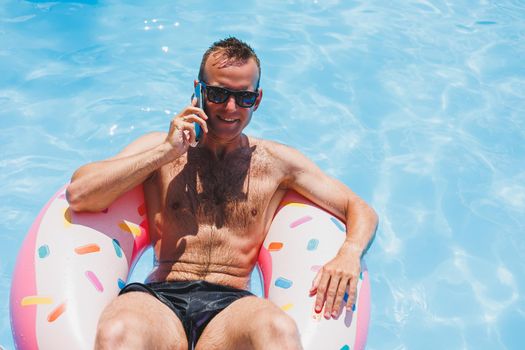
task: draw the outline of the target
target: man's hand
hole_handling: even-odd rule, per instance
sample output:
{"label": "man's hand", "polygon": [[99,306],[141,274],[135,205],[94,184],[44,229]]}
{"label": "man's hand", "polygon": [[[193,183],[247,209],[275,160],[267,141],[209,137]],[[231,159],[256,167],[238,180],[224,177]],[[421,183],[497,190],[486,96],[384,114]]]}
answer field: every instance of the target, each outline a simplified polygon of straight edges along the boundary
{"label": "man's hand", "polygon": [[336,256],[319,270],[312,284],[310,291],[310,296],[317,295],[315,305],[315,312],[320,313],[325,304],[324,315],[325,319],[336,318],[341,314],[340,306],[346,292],[348,292],[348,298],[346,304],[348,310],[352,309],[356,300],[357,285],[361,267],[360,263],[361,253],[358,249],[347,248],[344,244]]}
{"label": "man's hand", "polygon": [[206,121],[208,117],[201,108],[196,107],[196,99],[194,99],[191,105],[186,107],[172,119],[167,137],[166,138],[166,142],[170,144],[173,149],[176,158],[185,153],[192,144],[195,144],[196,136],[195,128],[193,123],[195,122],[199,124],[204,132],[208,132]]}

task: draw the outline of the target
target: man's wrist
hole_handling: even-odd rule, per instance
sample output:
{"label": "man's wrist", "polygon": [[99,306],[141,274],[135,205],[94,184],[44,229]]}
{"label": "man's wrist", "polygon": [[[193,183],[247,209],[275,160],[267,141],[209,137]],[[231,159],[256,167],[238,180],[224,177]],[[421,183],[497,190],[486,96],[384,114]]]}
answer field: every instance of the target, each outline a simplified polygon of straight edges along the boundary
{"label": "man's wrist", "polygon": [[340,249],[340,252],[347,254],[359,256],[360,258],[363,253],[363,248],[356,242],[349,240],[345,240]]}
{"label": "man's wrist", "polygon": [[174,147],[173,146],[173,145],[166,140],[166,141],[162,142],[157,148],[158,153],[159,152],[158,158],[161,166],[170,162],[178,158],[182,155],[179,150]]}

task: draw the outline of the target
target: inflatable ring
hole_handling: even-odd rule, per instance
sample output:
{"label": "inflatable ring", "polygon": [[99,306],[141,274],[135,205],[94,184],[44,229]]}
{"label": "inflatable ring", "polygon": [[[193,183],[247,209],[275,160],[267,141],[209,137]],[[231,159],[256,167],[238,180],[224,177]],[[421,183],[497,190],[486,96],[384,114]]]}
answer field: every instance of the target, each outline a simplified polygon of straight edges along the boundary
{"label": "inflatable ring", "polygon": [[[17,349],[92,349],[99,315],[125,284],[133,267],[150,243],[142,185],[119,197],[108,209],[100,213],[78,213],[71,211],[65,197],[65,187],[52,197],[42,210],[31,227],[19,253],[13,275],[10,299],[11,324]],[[334,256],[345,237],[345,229],[342,222],[295,193],[288,193],[281,202],[261,251],[258,264],[265,297],[269,298],[289,314],[297,323],[305,349],[361,349],[365,348],[370,312],[370,287],[367,270],[363,268],[358,285],[358,297],[354,310],[345,312],[337,319],[326,320],[313,310],[315,297],[308,297],[308,290],[317,270]]]}

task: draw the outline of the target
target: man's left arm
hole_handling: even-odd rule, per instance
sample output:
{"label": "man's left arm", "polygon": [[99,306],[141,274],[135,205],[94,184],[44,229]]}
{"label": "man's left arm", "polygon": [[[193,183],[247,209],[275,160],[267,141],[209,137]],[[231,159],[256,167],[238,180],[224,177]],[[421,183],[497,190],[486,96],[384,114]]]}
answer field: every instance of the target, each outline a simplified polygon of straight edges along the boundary
{"label": "man's left arm", "polygon": [[346,238],[335,257],[322,267],[314,279],[310,291],[311,296],[316,295],[315,311],[319,313],[325,304],[324,314],[325,318],[336,318],[340,313],[340,308],[344,295],[348,292],[347,308],[351,309],[355,303],[357,284],[361,269],[361,259],[372,239],[376,231],[378,219],[374,210],[362,199],[341,182],[327,175],[306,157],[299,152],[283,145],[279,152],[285,168],[286,176],[282,186],[296,191],[320,206],[338,216],[346,222]]}

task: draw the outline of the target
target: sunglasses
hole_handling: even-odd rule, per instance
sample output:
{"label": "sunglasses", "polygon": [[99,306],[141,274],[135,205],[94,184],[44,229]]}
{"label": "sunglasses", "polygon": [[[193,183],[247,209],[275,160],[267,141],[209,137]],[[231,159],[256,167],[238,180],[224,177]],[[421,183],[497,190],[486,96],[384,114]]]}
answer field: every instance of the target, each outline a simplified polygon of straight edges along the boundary
{"label": "sunglasses", "polygon": [[221,104],[228,100],[231,95],[233,95],[236,103],[239,107],[244,108],[248,108],[252,107],[255,103],[259,94],[258,92],[248,91],[235,91],[220,87],[214,86],[209,86],[202,82],[199,83],[203,86],[208,101],[217,104]]}

